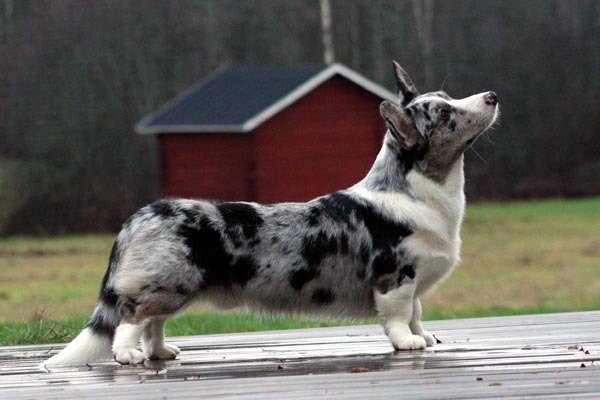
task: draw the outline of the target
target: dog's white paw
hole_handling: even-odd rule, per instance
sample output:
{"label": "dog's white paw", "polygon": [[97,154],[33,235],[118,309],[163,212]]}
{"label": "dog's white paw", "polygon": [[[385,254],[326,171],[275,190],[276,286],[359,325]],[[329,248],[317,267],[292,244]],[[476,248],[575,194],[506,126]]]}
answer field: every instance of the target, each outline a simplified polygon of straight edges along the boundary
{"label": "dog's white paw", "polygon": [[181,352],[181,350],[176,346],[168,344],[165,343],[165,347],[166,347],[172,351],[177,355],[179,355]]}
{"label": "dog's white paw", "polygon": [[418,335],[420,336],[425,340],[427,347],[430,347],[437,343],[437,339],[431,333],[427,331],[424,331]]}
{"label": "dog's white paw", "polygon": [[418,350],[427,348],[427,343],[425,338],[421,336],[415,335],[396,335],[390,331],[389,338],[395,350],[399,351],[406,350]]}
{"label": "dog's white paw", "polygon": [[151,360],[166,360],[175,359],[180,352],[179,348],[175,346],[167,344],[164,344],[163,347],[153,349],[147,357]]}
{"label": "dog's white paw", "polygon": [[127,349],[123,350],[119,350],[114,353],[114,360],[123,365],[131,365],[142,364],[146,359],[146,355],[142,352],[138,350],[134,349]]}

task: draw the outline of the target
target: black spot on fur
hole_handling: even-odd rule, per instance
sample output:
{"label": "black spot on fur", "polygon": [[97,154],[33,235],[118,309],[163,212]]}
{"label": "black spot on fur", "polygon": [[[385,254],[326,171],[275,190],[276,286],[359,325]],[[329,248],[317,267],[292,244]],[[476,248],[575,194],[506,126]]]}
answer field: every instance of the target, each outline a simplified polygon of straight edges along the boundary
{"label": "black spot on fur", "polygon": [[166,200],[160,200],[151,204],[150,207],[153,213],[164,218],[167,218],[176,216],[176,213],[170,201]]}
{"label": "black spot on fur", "polygon": [[187,257],[188,261],[197,267],[202,273],[204,287],[214,285],[219,286],[230,287],[235,284],[243,286],[256,275],[257,266],[253,259],[249,257],[240,257],[234,263],[233,258],[226,250],[222,238],[218,230],[212,226],[206,218],[201,218],[197,228],[186,226],[180,226],[178,233],[183,239],[189,250]]}
{"label": "black spot on fur", "polygon": [[362,263],[366,265],[370,261],[371,253],[369,247],[366,243],[362,243],[360,247],[359,252],[359,256]]}
{"label": "black spot on fur", "polygon": [[111,307],[115,307],[118,301],[118,296],[112,287],[104,287],[101,292],[99,298],[100,301],[106,306]]}
{"label": "black spot on fur", "polygon": [[226,225],[225,231],[231,239],[236,247],[240,247],[242,243],[240,235],[240,229],[244,239],[251,241],[251,245],[257,244],[259,240],[257,236],[258,230],[263,223],[263,219],[259,215],[256,209],[252,205],[244,203],[221,203],[216,205]]}
{"label": "black spot on fur", "polygon": [[357,211],[366,227],[371,235],[374,248],[379,249],[398,244],[403,238],[412,234],[412,230],[407,225],[387,218],[377,213],[372,206],[360,206]]}
{"label": "black spot on fur", "polygon": [[349,252],[349,240],[348,235],[344,232],[343,231],[340,237],[340,243],[339,248],[340,254],[348,254]]}
{"label": "black spot on fur", "polygon": [[183,207],[179,210],[185,215],[185,223],[189,225],[195,225],[197,221],[197,219],[200,215],[200,210],[192,208],[187,208]]}
{"label": "black spot on fur", "polygon": [[319,225],[319,219],[322,213],[321,209],[316,206],[312,206],[309,210],[308,214],[306,218],[306,222],[307,222],[309,226],[314,227],[318,225]]}
{"label": "black spot on fur", "polygon": [[178,233],[183,239],[186,245],[189,249],[187,256],[188,261],[199,269],[202,273],[204,285],[221,284],[221,285],[230,283],[228,271],[230,256],[226,251],[220,234],[210,223],[206,218],[202,218],[199,222],[199,228],[191,227],[183,225],[179,228]]}
{"label": "black spot on fur", "polygon": [[246,285],[248,281],[252,279],[256,274],[258,266],[251,257],[240,257],[231,267],[231,280],[236,283],[242,286],[242,287]]}
{"label": "black spot on fur", "polygon": [[112,272],[119,262],[120,254],[118,243],[115,241],[111,250],[109,261],[109,265],[102,281],[99,299],[103,311],[95,313],[86,326],[90,328],[97,334],[113,338],[116,327],[120,321],[120,315],[117,309],[117,305],[119,297],[112,287],[108,286],[108,281]]}
{"label": "black spot on fur", "polygon": [[120,257],[120,251],[119,246],[117,240],[113,244],[109,258],[109,263],[101,284],[101,295],[104,290],[113,271],[116,267],[119,261]]}
{"label": "black spot on fur", "polygon": [[113,270],[116,268],[119,262],[120,254],[118,242],[116,240],[111,250],[107,268],[102,281],[102,285],[100,292],[99,301],[101,305],[98,311],[96,311],[86,326],[98,335],[107,336],[112,340],[115,334],[115,330],[121,319],[121,313],[118,308],[119,296],[112,287],[108,286],[108,282]]}
{"label": "black spot on fur", "polygon": [[332,303],[335,299],[335,296],[331,290],[326,288],[319,288],[315,289],[312,295],[312,300],[316,303],[320,305],[324,305]]}
{"label": "black spot on fur", "polygon": [[176,294],[183,296],[185,296],[189,293],[188,292],[182,284],[178,284],[176,287],[176,291],[175,289]]}
{"label": "black spot on fur", "polygon": [[361,280],[365,279],[367,267],[369,263],[371,256],[371,252],[369,247],[365,242],[360,246],[358,255],[360,262],[359,267],[357,271],[357,277]]}
{"label": "black spot on fur", "polygon": [[[398,162],[400,169],[399,173],[405,176],[409,172],[413,169],[415,162],[423,159],[426,151],[423,151],[424,147],[414,146],[409,149],[401,148],[399,152],[397,152]],[[404,186],[408,186],[407,184]]]}
{"label": "black spot on fur", "polygon": [[415,277],[415,270],[413,264],[405,264],[401,266],[400,261],[404,258],[404,254],[395,254],[392,249],[385,249],[378,254],[373,261],[371,269],[371,283],[379,292],[383,293],[401,286],[408,281],[412,281]]}
{"label": "black spot on fur", "polygon": [[296,290],[301,290],[305,284],[318,277],[321,273],[315,268],[303,268],[294,271],[290,274],[290,278],[289,280],[290,286]]}
{"label": "black spot on fur", "polygon": [[359,280],[364,280],[366,275],[366,265],[361,265],[357,271],[356,275]]}
{"label": "black spot on fur", "polygon": [[412,264],[408,264],[401,267],[398,272],[398,284],[401,285],[405,279],[406,278],[410,279],[408,280],[413,280],[415,277],[415,270],[413,265]]}
{"label": "black spot on fur", "polygon": [[381,214],[371,205],[354,199],[348,195],[340,192],[336,192],[319,200],[324,208],[324,212],[331,218],[337,222],[345,223],[349,228],[355,228],[352,222],[351,216],[354,216],[357,222],[362,222],[372,237],[373,245],[374,249],[381,249],[396,245],[405,237],[411,235],[412,231],[408,225],[400,222],[395,221]]}
{"label": "black spot on fur", "polygon": [[305,260],[306,260],[309,267],[315,267],[319,265],[325,257],[338,253],[338,242],[336,238],[329,237],[325,232],[321,231],[315,236],[309,236],[305,237],[302,246],[301,253]]}
{"label": "black spot on fur", "polygon": [[112,342],[116,328],[116,327],[120,322],[120,316],[115,313],[95,313],[91,320],[86,324],[86,327],[91,329],[95,333],[99,335],[109,337]]}
{"label": "black spot on fur", "polygon": [[415,276],[415,270],[413,264],[406,264],[399,268],[394,265],[388,264],[383,258],[378,261],[384,263],[379,265],[380,269],[379,272],[385,272],[380,274],[375,274],[375,260],[373,274],[371,281],[373,287],[377,289],[380,293],[384,294],[388,292],[414,280]]}
{"label": "black spot on fur", "polygon": [[114,265],[118,263],[120,254],[119,249],[118,243],[116,240],[113,244],[109,258],[109,264],[110,266]]}
{"label": "black spot on fur", "polygon": [[390,274],[394,273],[397,269],[398,264],[398,260],[395,254],[391,251],[392,250],[388,248],[381,251],[374,259],[372,265],[372,279],[376,279],[383,275]]}
{"label": "black spot on fur", "polygon": [[349,227],[353,227],[351,220],[351,215],[356,207],[357,202],[349,196],[339,192],[328,195],[318,200],[323,205],[323,212],[330,218],[337,222],[341,222],[345,224]]}

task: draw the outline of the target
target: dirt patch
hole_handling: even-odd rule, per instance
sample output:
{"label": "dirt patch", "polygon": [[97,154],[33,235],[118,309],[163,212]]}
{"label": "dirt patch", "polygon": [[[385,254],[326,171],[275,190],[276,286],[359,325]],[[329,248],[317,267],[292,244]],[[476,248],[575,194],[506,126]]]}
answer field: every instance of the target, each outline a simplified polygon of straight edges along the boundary
{"label": "dirt patch", "polygon": [[586,256],[592,257],[596,257],[600,256],[600,243],[598,242],[592,242],[594,243],[590,243],[583,248],[582,250],[582,254]]}

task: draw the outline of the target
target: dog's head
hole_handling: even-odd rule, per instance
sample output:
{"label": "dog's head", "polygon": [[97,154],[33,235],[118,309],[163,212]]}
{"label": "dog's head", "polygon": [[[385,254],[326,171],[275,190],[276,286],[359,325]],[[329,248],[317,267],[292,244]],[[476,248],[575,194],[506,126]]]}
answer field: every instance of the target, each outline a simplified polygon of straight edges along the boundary
{"label": "dog's head", "polygon": [[386,100],[380,105],[380,112],[387,125],[392,141],[400,152],[414,162],[413,166],[426,176],[438,182],[443,182],[454,164],[458,161],[463,152],[471,146],[477,138],[495,122],[498,115],[498,102],[496,93],[491,91],[481,93],[462,99],[453,99],[442,91],[420,94],[411,79],[398,63],[393,62],[399,101],[399,106]]}

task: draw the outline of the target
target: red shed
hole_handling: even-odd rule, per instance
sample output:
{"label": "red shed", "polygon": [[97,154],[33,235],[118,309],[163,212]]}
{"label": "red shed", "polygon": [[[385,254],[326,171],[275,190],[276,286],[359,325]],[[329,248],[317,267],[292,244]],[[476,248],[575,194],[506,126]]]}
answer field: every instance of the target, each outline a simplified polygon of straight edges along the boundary
{"label": "red shed", "polygon": [[314,197],[351,186],[366,175],[381,145],[385,126],[379,114],[379,105],[382,99],[395,100],[395,95],[341,64],[327,66],[291,66],[235,65],[219,70],[141,121],[135,128],[139,134],[157,134],[160,155],[162,196],[175,197],[254,201],[266,203],[284,201],[305,201]]}

